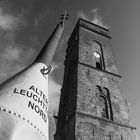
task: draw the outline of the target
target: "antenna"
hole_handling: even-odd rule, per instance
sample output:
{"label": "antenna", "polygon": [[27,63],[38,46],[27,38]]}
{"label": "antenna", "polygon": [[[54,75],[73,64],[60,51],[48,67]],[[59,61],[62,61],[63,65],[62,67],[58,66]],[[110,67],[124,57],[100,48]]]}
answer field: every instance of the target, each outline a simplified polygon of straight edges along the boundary
{"label": "antenna", "polygon": [[60,17],[60,25],[61,23],[63,27],[64,25],[65,20],[68,20],[69,18],[68,19],[69,15],[66,10],[64,13],[64,15],[63,13]]}

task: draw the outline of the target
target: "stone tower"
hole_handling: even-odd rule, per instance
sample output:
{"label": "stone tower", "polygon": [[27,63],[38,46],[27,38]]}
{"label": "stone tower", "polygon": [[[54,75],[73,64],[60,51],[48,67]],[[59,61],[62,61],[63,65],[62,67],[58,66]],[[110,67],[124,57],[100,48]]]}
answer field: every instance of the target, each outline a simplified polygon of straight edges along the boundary
{"label": "stone tower", "polygon": [[68,47],[66,51],[65,70],[64,75],[63,86],[61,90],[61,94],[57,125],[56,133],[54,137],[57,140],[136,140],[135,132],[134,131],[135,127],[129,125],[129,111],[127,102],[122,95],[123,91],[122,84],[122,79],[117,70],[113,56],[112,52],[111,43],[111,38],[109,34],[109,30],[89,22],[82,19],[79,19],[72,33],[68,42]]}

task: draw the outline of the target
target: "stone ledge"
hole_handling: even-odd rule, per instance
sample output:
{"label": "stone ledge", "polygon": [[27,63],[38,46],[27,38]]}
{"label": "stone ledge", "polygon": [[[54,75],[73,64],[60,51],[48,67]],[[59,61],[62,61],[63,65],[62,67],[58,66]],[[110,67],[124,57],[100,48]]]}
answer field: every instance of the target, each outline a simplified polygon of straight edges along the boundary
{"label": "stone ledge", "polygon": [[72,61],[82,65],[84,65],[91,68],[104,72],[108,74],[110,74],[117,77],[121,78],[123,77],[119,75],[114,73],[109,72],[104,70],[98,69],[95,67],[84,63],[79,61]]}
{"label": "stone ledge", "polygon": [[103,28],[105,27],[100,26],[89,21],[82,18],[78,18],[80,19],[77,21],[82,21],[83,22],[91,25],[99,28],[103,30],[108,32],[110,30],[107,28]]}
{"label": "stone ledge", "polygon": [[105,34],[103,34],[103,33],[96,30],[90,28],[84,25],[79,25],[82,27],[90,31],[100,35],[108,38],[111,39],[111,37]]}
{"label": "stone ledge", "polygon": [[111,123],[117,125],[124,127],[126,127],[131,129],[135,129],[137,128],[129,125],[123,124],[116,122],[114,122],[114,121],[103,118],[97,116],[91,115],[93,114],[88,113],[78,110],[77,109],[76,113],[82,115],[89,117],[91,117],[95,119],[97,119]]}

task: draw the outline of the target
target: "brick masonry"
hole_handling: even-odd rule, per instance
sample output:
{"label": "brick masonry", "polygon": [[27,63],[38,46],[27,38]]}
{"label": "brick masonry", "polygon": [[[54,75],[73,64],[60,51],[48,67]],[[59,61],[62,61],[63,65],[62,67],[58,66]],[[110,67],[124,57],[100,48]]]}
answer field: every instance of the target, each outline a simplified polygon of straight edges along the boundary
{"label": "brick masonry", "polygon": [[[113,56],[111,44],[111,38],[109,34],[107,29],[102,28],[96,25],[90,23],[84,20],[80,19],[77,24],[68,42],[68,46],[66,54],[65,67],[63,86],[61,90],[61,96],[59,109],[58,118],[57,128],[55,136],[55,140],[136,140],[135,132],[134,129],[136,128],[129,125],[130,118],[129,117],[129,111],[128,104],[126,100],[123,95],[122,79],[118,72]],[[98,52],[100,55],[100,60],[94,56],[94,52]],[[101,67],[97,67],[97,61],[100,63]]]}

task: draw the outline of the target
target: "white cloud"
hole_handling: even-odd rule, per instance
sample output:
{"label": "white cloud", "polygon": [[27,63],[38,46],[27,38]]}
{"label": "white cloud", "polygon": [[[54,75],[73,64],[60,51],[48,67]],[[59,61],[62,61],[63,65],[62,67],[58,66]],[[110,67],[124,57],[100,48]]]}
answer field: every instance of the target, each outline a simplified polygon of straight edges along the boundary
{"label": "white cloud", "polygon": [[81,19],[89,20],[85,13],[82,11],[78,11],[78,18],[83,18]]}
{"label": "white cloud", "polygon": [[[23,15],[21,14],[16,15],[16,16],[9,13],[4,12],[4,9],[0,7],[0,28],[4,30],[11,30],[9,31],[14,30],[20,27],[19,26],[19,25],[23,25],[23,23],[25,24],[25,22],[24,23],[23,21]],[[22,19],[22,23],[21,21]]]}
{"label": "white cloud", "polygon": [[30,59],[33,55],[34,54],[34,50],[32,48],[28,48],[28,52],[26,47],[20,44],[15,44],[12,46],[8,44],[9,45],[2,49],[1,48],[0,57],[0,82],[1,82],[7,79],[21,70],[26,66]]}
{"label": "white cloud", "polygon": [[82,11],[78,11],[78,17],[82,18],[91,22],[105,28],[109,28],[109,26],[105,24],[104,25],[103,19],[99,14],[98,10],[99,12],[98,8],[96,8],[91,10],[90,10],[88,14],[86,14],[86,13]]}
{"label": "white cloud", "polygon": [[[6,11],[7,8],[0,6],[0,31],[1,35],[0,40],[0,82],[4,81],[5,80],[23,68],[25,63],[22,63],[32,56],[32,50],[30,47],[27,52],[26,50],[27,46],[26,48],[23,44],[18,44],[15,39],[16,39],[16,32],[18,28],[19,30],[21,26],[25,25],[26,22],[25,21],[22,12],[16,13],[18,12],[11,11],[8,7],[8,11]],[[30,55],[28,54],[31,53]]]}
{"label": "white cloud", "polygon": [[2,58],[6,60],[11,61],[18,60],[20,57],[20,55],[22,51],[22,49],[17,47],[7,46],[9,47],[6,47],[1,55]]}

